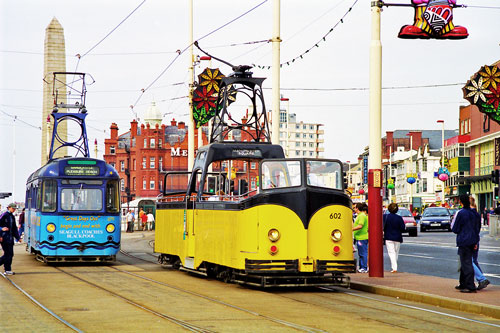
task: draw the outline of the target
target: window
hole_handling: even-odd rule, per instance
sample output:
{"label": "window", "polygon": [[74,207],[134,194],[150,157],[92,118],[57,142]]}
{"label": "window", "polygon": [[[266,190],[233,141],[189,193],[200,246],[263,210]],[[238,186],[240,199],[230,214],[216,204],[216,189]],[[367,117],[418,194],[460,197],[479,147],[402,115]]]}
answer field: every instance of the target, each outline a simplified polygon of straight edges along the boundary
{"label": "window", "polygon": [[150,160],[150,169],[154,169],[155,167],[155,157],[151,157]]}
{"label": "window", "polygon": [[304,130],[307,129],[307,125],[304,124],[303,127]]}
{"label": "window", "polygon": [[309,135],[310,139],[313,139],[315,137],[313,136],[315,135],[311,134]]}
{"label": "window", "polygon": [[102,193],[101,189],[97,188],[83,188],[81,185],[80,187],[70,188],[63,188],[61,192],[61,209],[68,211],[98,211],[102,210]]}
{"label": "window", "polygon": [[126,180],[122,179],[120,181],[120,189],[123,193],[125,190],[125,181]]}
{"label": "window", "polygon": [[111,146],[110,147],[110,154],[115,154],[115,146],[113,145]]}
{"label": "window", "polygon": [[155,180],[151,178],[150,181],[150,189],[155,189]]}
{"label": "window", "polygon": [[145,137],[144,142],[144,143],[143,147],[146,148],[147,148],[147,140]]}
{"label": "window", "polygon": [[109,164],[114,168],[115,168],[115,164],[116,163],[112,162]]}
{"label": "window", "polygon": [[312,125],[310,125],[310,130],[314,130],[314,126]]}
{"label": "window", "polygon": [[121,161],[120,162],[120,171],[122,171],[122,173],[125,169],[125,165],[123,160]]}
{"label": "window", "polygon": [[422,164],[422,171],[428,171],[427,168],[427,163],[428,163],[427,159],[423,159]]}
{"label": "window", "polygon": [[246,172],[247,170],[247,162],[243,162],[243,171]]}
{"label": "window", "polygon": [[309,147],[312,147],[310,148],[314,147],[314,144],[313,143],[309,143]]}
{"label": "window", "polygon": [[106,208],[107,212],[116,213],[120,211],[120,191],[118,191],[118,184],[117,180],[111,180],[107,182],[106,189]]}
{"label": "window", "polygon": [[300,129],[300,125],[296,125],[296,129]]}
{"label": "window", "polygon": [[136,159],[133,159],[133,170],[136,170]]}
{"label": "window", "polygon": [[256,180],[255,178],[251,178],[251,183],[250,187],[251,185],[251,190],[255,190],[256,188]]}
{"label": "window", "polygon": [[313,152],[311,150],[310,154],[311,158],[313,156]]}
{"label": "window", "polygon": [[162,148],[162,139],[159,139],[158,142],[158,148]]}
{"label": "window", "polygon": [[343,175],[341,171],[341,166],[339,162],[316,161],[306,161],[306,170],[307,184],[312,186],[316,186],[337,189],[341,190],[343,187]]}
{"label": "window", "polygon": [[145,178],[143,178],[143,188],[144,190],[147,189],[147,183],[146,185],[147,182]]}
{"label": "window", "polygon": [[424,178],[422,180],[422,192],[427,192],[427,180],[428,179]]}
{"label": "window", "polygon": [[136,177],[133,177],[133,191],[137,190],[136,189]]}
{"label": "window", "polygon": [[304,151],[302,153],[303,156],[306,156],[306,153],[308,152]]}
{"label": "window", "polygon": [[142,169],[146,169],[146,157],[143,157],[142,165]]}
{"label": "window", "polygon": [[256,164],[257,163],[253,162],[251,164],[251,169],[256,169]]}
{"label": "window", "polygon": [[163,157],[159,157],[159,166],[160,170],[163,170]]}
{"label": "window", "polygon": [[45,180],[43,183],[43,187],[42,191],[39,191],[39,193],[43,191],[43,193],[41,197],[42,202],[41,207],[43,212],[53,212],[56,210],[57,202],[57,184],[56,180]]}
{"label": "window", "polygon": [[262,184],[261,185],[263,189],[268,189],[288,187],[301,185],[301,167],[299,161],[267,161],[262,163],[262,175],[261,173]]}
{"label": "window", "polygon": [[295,137],[298,138],[300,138],[300,133],[296,133]]}
{"label": "window", "polygon": [[303,147],[307,147],[307,143],[305,141],[303,144]]}
{"label": "window", "polygon": [[300,142],[296,142],[295,145],[296,147],[300,147]]}
{"label": "window", "polygon": [[296,150],[296,156],[299,156],[300,155],[300,151],[298,150]]}
{"label": "window", "polygon": [[303,136],[303,138],[307,138],[307,134],[304,133]]}
{"label": "window", "polygon": [[156,139],[152,138],[150,140],[150,148],[155,148],[155,140]]}

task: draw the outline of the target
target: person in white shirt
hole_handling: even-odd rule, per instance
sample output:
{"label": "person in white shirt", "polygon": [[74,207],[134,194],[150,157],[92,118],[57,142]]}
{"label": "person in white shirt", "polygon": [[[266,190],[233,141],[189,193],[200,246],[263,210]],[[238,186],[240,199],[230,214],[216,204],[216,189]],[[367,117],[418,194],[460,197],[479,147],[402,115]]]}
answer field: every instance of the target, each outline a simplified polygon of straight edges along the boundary
{"label": "person in white shirt", "polygon": [[150,212],[152,211],[148,211],[147,218],[147,230],[154,230],[154,224],[155,220],[154,215]]}

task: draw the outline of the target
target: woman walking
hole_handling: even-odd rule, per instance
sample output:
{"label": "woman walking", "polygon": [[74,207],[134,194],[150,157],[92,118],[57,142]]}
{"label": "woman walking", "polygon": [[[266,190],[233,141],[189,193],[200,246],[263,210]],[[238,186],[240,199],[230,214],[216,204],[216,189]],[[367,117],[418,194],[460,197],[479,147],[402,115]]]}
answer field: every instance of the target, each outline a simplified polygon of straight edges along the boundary
{"label": "woman walking", "polygon": [[354,208],[357,215],[356,219],[353,225],[353,235],[357,246],[359,259],[359,267],[358,272],[363,273],[367,273],[368,271],[367,261],[368,257],[368,206],[364,203],[357,203]]}
{"label": "woman walking", "polygon": [[403,241],[402,232],[406,231],[405,230],[405,224],[403,218],[397,214],[398,210],[398,205],[395,203],[391,203],[388,207],[389,214],[384,215],[384,238],[387,250],[391,263],[391,273],[396,273],[398,269],[397,264],[400,246]]}

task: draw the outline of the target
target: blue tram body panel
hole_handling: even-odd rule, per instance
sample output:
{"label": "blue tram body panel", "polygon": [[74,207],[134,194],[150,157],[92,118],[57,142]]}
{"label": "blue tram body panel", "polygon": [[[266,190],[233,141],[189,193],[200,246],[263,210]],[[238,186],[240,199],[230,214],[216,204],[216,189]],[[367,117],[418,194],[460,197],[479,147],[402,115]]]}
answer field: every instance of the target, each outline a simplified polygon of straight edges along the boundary
{"label": "blue tram body panel", "polygon": [[121,233],[120,226],[120,194],[119,183],[120,179],[115,169],[110,165],[101,160],[86,158],[62,158],[50,162],[32,174],[28,179],[26,201],[27,206],[26,215],[28,221],[25,236],[28,251],[34,253],[45,261],[105,261],[114,260],[116,255],[120,248]]}

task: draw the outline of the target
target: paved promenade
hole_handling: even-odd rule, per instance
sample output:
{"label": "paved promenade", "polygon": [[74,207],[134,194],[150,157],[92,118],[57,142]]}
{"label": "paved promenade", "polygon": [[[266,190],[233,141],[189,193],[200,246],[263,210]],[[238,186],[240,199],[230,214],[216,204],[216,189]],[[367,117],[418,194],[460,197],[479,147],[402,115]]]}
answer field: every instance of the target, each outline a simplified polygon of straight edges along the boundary
{"label": "paved promenade", "polygon": [[490,284],[486,288],[475,293],[462,293],[454,288],[458,283],[458,271],[457,274],[457,279],[449,279],[430,276],[400,272],[396,273],[385,272],[383,278],[369,277],[367,273],[362,274],[358,273],[349,275],[351,276],[351,289],[361,290],[381,295],[390,296],[442,307],[452,309],[481,314],[491,317],[500,319],[500,286]]}

